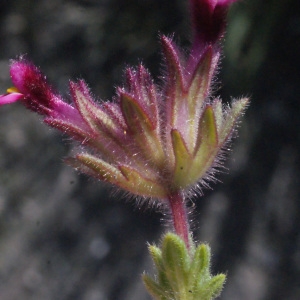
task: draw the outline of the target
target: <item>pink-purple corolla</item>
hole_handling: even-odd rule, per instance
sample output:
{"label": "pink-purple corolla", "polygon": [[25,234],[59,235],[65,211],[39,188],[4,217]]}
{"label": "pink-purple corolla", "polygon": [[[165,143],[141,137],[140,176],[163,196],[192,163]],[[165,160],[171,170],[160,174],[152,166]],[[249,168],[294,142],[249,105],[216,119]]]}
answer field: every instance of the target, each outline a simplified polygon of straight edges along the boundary
{"label": "pink-purple corolla", "polygon": [[10,69],[11,77],[14,87],[8,90],[7,94],[1,96],[0,105],[20,101],[28,108],[44,116],[44,122],[62,131],[81,143],[86,150],[67,160],[69,164],[87,174],[118,186],[131,193],[147,198],[157,199],[170,205],[176,231],[188,243],[188,226],[183,196],[196,189],[207,180],[214,178],[214,170],[222,164],[222,151],[230,140],[238,119],[242,114],[248,103],[247,99],[233,101],[231,107],[224,107],[220,99],[211,95],[212,79],[217,68],[220,55],[220,43],[224,34],[226,15],[229,5],[235,0],[190,0],[192,18],[193,38],[190,53],[186,58],[170,38],[161,35],[161,43],[165,66],[163,83],[156,85],[144,65],[126,69],[126,82],[124,86],[117,88],[117,94],[112,102],[95,102],[86,83],[82,80],[70,83],[71,96],[73,103],[69,104],[48,84],[45,77],[37,67],[22,57],[12,61]]}

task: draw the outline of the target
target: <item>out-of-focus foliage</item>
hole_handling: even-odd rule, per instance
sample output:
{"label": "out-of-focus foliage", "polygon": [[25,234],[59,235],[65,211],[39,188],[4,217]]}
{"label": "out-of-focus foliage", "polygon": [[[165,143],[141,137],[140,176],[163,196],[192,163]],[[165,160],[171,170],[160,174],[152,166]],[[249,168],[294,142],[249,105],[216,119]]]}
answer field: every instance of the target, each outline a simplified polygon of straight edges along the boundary
{"label": "out-of-focus foliage", "polygon": [[[233,154],[228,163],[229,173],[218,177],[224,182],[213,186],[214,191],[204,191],[205,196],[195,201],[197,209],[193,216],[198,239],[210,243],[213,254],[213,273],[224,272],[229,276],[221,299],[239,300],[299,299],[300,251],[300,193],[299,189],[300,117],[299,92],[300,46],[300,2],[296,0],[243,1],[235,4],[231,10],[222,71],[219,76],[221,86],[216,81],[216,91],[226,101],[230,101],[230,96],[251,95],[252,101],[233,147]],[[35,116],[18,104],[0,109],[0,300],[81,299],[87,300],[112,299],[148,299],[140,278],[142,271],[152,266],[147,253],[146,241],[156,242],[160,232],[159,220],[163,215],[141,210],[110,197],[106,186],[76,174],[60,160],[73,149],[68,140],[63,143],[58,133],[43,126]],[[60,91],[66,91],[69,78],[85,78],[96,95],[104,99],[111,98],[114,92],[112,86],[121,83],[123,67],[143,60],[155,75],[161,66],[157,33],[176,33],[175,38],[187,46],[188,28],[185,0],[122,0],[34,1],[6,0],[0,2],[0,87],[3,93],[10,83],[8,76],[8,59],[24,53],[39,66]]]}

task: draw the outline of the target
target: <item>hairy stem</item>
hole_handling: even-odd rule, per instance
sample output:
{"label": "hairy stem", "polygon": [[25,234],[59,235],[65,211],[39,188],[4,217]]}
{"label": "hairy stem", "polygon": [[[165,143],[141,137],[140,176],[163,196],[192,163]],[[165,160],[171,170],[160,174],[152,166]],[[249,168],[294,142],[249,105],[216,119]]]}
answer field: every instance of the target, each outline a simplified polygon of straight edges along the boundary
{"label": "hairy stem", "polygon": [[183,195],[180,191],[177,192],[170,195],[169,195],[168,199],[170,206],[172,214],[173,219],[173,223],[175,230],[176,234],[181,237],[184,241],[188,249],[189,249],[189,226],[187,217],[186,208]]}

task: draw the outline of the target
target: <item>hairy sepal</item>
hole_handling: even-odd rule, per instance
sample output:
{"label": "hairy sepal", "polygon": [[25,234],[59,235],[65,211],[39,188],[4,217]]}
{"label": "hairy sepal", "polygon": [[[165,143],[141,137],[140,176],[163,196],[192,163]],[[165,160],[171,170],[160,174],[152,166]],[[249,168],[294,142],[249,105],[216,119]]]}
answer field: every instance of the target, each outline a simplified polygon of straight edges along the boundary
{"label": "hairy sepal", "polygon": [[158,103],[156,87],[147,69],[141,64],[136,70],[131,68],[126,69],[126,74],[127,88],[119,91],[120,95],[123,93],[127,94],[136,99],[142,109],[147,115],[154,127],[159,130],[159,118]]}
{"label": "hairy sepal", "polygon": [[228,140],[232,132],[236,126],[236,124],[238,120],[243,114],[249,103],[249,99],[247,98],[241,98],[243,99],[233,101],[230,108],[226,111],[224,113],[224,118],[222,124],[221,129],[219,132],[220,143],[222,143],[222,144],[227,140]]}
{"label": "hairy sepal", "polygon": [[187,120],[187,115],[188,111],[186,105],[186,100],[187,94],[185,91],[185,85],[183,73],[181,60],[178,52],[175,45],[171,40],[165,36],[161,36],[161,42],[162,46],[167,70],[166,71],[165,96],[166,100],[167,118],[168,122],[173,128],[177,128],[179,124],[182,125],[182,120]]}
{"label": "hairy sepal", "polygon": [[190,175],[194,180],[195,183],[199,178],[203,178],[209,169],[211,168],[219,150],[220,150],[218,142],[218,135],[216,123],[213,110],[211,106],[207,106],[203,113],[199,123],[198,135],[196,145],[194,152],[194,162],[191,167],[190,171]]}
{"label": "hairy sepal", "polygon": [[101,159],[89,154],[78,154],[75,158],[71,158],[66,161],[75,168],[83,172],[91,175],[103,181],[108,182],[121,187],[125,190],[136,194],[137,195],[145,197],[153,197],[162,198],[166,197],[166,192],[164,186],[159,184],[157,180],[152,179],[146,177],[138,171],[130,167],[125,165],[121,165],[115,166]]}
{"label": "hairy sepal", "polygon": [[196,141],[198,125],[197,121],[201,112],[201,110],[208,95],[211,81],[213,73],[212,66],[212,57],[213,53],[211,47],[209,47],[202,57],[196,68],[189,86],[188,89],[187,100],[188,114],[188,118],[189,122],[187,124],[188,128],[186,137],[189,141],[189,150],[192,151]]}
{"label": "hairy sepal", "polygon": [[128,134],[132,135],[136,142],[138,144],[144,155],[148,160],[154,162],[158,166],[162,166],[165,162],[165,158],[164,151],[162,147],[162,141],[160,140],[160,136],[155,123],[152,122],[149,116],[143,108],[136,99],[127,94],[123,93],[120,98],[122,111],[128,128]]}
{"label": "hairy sepal", "polygon": [[172,142],[174,154],[175,161],[173,183],[174,181],[174,187],[175,189],[182,188],[182,189],[186,187],[186,186],[190,184],[191,180],[190,168],[193,161],[193,157],[191,153],[190,154],[187,146],[179,130],[173,129],[171,132]]}

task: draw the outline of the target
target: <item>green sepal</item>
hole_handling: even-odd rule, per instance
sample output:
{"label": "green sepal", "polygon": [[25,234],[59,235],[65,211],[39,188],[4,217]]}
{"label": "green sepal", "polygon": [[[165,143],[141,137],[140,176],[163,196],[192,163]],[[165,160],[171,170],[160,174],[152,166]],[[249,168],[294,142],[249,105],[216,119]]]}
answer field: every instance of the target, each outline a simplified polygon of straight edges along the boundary
{"label": "green sepal", "polygon": [[235,127],[235,125],[237,121],[242,115],[247,107],[249,103],[249,99],[247,98],[243,98],[233,102],[230,109],[227,110],[226,116],[223,121],[221,129],[219,134],[220,142],[222,143],[228,138]]}
{"label": "green sepal", "polygon": [[159,164],[165,163],[165,158],[159,134],[155,126],[158,125],[152,122],[151,118],[146,111],[137,100],[128,94],[124,93],[121,96],[121,106],[125,121],[128,127],[129,133],[133,135],[137,144],[143,152],[145,156]]}
{"label": "green sepal", "polygon": [[[95,132],[95,133],[99,131],[99,126],[98,122],[97,115],[101,113],[101,109],[96,104],[96,103],[91,100],[88,95],[85,95],[82,90],[76,88],[74,83],[71,83],[71,88],[73,85],[73,96],[75,104],[82,117],[91,130]],[[106,116],[102,113],[101,116],[102,116],[104,120]]]}
{"label": "green sepal", "polygon": [[73,158],[68,158],[66,161],[67,163],[75,168],[80,170],[84,173],[88,174],[94,177],[98,178],[103,181],[112,183],[121,187],[126,190],[139,195],[147,197],[165,197],[166,193],[164,186],[159,183],[155,181],[155,179],[144,176],[137,170],[133,168],[126,165],[114,165],[107,162],[99,158],[87,153],[82,153]]}
{"label": "green sepal", "polygon": [[175,187],[179,187],[184,188],[189,184],[192,179],[190,177],[190,166],[192,162],[192,156],[189,152],[186,144],[181,134],[178,130],[174,129],[171,132],[172,144],[174,153],[175,161],[175,165],[174,176],[173,180]]}
{"label": "green sepal", "polygon": [[213,50],[209,46],[205,53],[204,52],[202,58],[199,62],[192,77],[193,79],[190,84],[188,88],[187,102],[188,112],[188,128],[188,135],[191,147],[189,149],[192,153],[192,146],[197,138],[197,130],[198,132],[197,124],[197,120],[200,118],[199,113],[204,102],[207,97],[212,76],[212,70]]}
{"label": "green sepal", "polygon": [[[218,141],[218,136],[217,129],[214,112],[212,106],[207,106],[204,111],[199,123],[198,135],[195,150],[195,155],[198,155],[199,151],[204,151],[205,153],[210,151],[210,149],[217,147]],[[204,149],[206,150],[201,150]]]}
{"label": "green sepal", "polygon": [[200,120],[199,124],[198,135],[194,153],[194,158],[193,163],[190,168],[190,178],[193,179],[191,183],[197,182],[198,179],[203,177],[212,165],[218,151],[219,151],[218,138],[217,125],[215,119],[214,112],[212,106],[207,106],[204,111]]}

